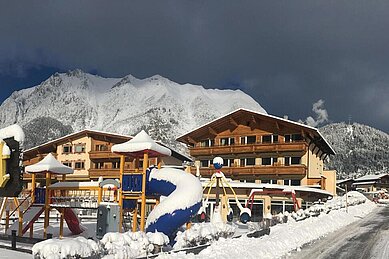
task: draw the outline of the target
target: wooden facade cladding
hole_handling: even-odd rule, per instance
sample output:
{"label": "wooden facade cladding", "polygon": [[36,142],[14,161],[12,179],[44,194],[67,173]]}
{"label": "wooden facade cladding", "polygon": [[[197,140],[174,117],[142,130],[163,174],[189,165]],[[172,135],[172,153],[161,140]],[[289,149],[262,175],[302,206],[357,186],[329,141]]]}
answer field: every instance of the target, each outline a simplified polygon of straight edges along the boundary
{"label": "wooden facade cladding", "polygon": [[222,155],[235,154],[233,155],[248,153],[268,153],[291,152],[301,152],[305,153],[308,149],[308,144],[305,142],[293,142],[289,143],[267,143],[245,144],[241,144],[221,146],[201,147],[196,147],[190,148],[190,155],[194,157],[201,156],[206,156],[210,155],[213,156],[218,155]]}
{"label": "wooden facade cladding", "polygon": [[[297,165],[289,166],[276,165],[272,166],[261,166],[239,167],[223,167],[222,171],[226,177],[236,178],[255,177],[268,176],[272,178],[275,176],[280,176],[281,178],[285,178],[285,176],[289,176],[292,178],[300,179],[304,177],[307,173],[307,167],[304,165]],[[206,177],[210,177],[216,170],[212,168],[200,168],[200,172],[201,176]],[[195,174],[196,170],[192,169],[192,173]]]}

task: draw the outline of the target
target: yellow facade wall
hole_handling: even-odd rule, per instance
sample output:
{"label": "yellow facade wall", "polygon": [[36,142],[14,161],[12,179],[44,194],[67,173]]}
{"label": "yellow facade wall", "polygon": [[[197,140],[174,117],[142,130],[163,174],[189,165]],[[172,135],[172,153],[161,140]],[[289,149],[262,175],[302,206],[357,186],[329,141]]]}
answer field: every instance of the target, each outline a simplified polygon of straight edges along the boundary
{"label": "yellow facade wall", "polygon": [[[85,176],[89,177],[89,170],[91,167],[91,161],[89,158],[89,153],[92,149],[92,139],[89,137],[83,137],[78,139],[77,139],[58,146],[57,149],[57,160],[58,160],[62,163],[66,162],[70,162],[72,163],[72,167],[75,168],[74,163],[80,161],[84,162],[84,168],[82,169],[74,169],[74,174],[72,175],[79,176]],[[78,145],[76,144],[85,144],[85,152],[79,153],[75,153],[74,146],[74,145]],[[64,151],[64,147],[68,145],[71,145],[73,150],[72,151],[74,152],[69,153],[65,153]]]}
{"label": "yellow facade wall", "polygon": [[323,175],[326,179],[325,181],[325,185],[324,189],[329,192],[333,194],[334,195],[336,195],[336,170],[325,170],[324,172],[323,170]]}

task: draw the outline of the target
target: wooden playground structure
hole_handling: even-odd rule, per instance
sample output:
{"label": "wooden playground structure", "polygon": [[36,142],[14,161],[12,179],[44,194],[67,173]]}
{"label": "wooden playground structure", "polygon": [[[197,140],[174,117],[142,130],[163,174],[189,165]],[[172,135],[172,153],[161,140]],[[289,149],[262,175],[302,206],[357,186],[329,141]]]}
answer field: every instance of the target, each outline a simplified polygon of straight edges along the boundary
{"label": "wooden playground structure", "polygon": [[[62,164],[50,153],[44,159],[37,163],[26,167],[25,172],[31,174],[30,192],[21,201],[14,197],[4,197],[0,211],[0,217],[3,218],[5,212],[6,231],[17,230],[18,235],[23,236],[29,229],[30,237],[34,238],[34,224],[43,213],[44,217],[43,228],[43,238],[47,238],[51,210],[57,210],[60,216],[59,225],[59,237],[62,238],[64,233],[64,220],[73,234],[81,234],[83,230],[77,215],[72,209],[97,209],[102,202],[113,202],[119,204],[120,211],[118,228],[121,233],[123,231],[124,211],[132,211],[132,231],[138,231],[138,211],[140,206],[140,223],[139,230],[145,231],[146,205],[146,171],[149,166],[149,158],[157,158],[158,167],[161,167],[160,157],[171,154],[170,150],[154,142],[143,130],[130,141],[113,146],[112,151],[120,155],[120,179],[115,180],[111,179],[88,182],[74,182],[66,181],[66,175],[73,173],[73,169]],[[136,167],[134,172],[125,172],[124,164],[127,157],[134,160]],[[37,175],[44,176],[45,187],[37,186]],[[17,217],[17,221],[10,225],[10,219]],[[141,169],[138,162],[143,159]],[[10,212],[11,207],[15,208]],[[159,199],[155,199],[157,204]],[[143,144],[139,145],[140,140]]]}

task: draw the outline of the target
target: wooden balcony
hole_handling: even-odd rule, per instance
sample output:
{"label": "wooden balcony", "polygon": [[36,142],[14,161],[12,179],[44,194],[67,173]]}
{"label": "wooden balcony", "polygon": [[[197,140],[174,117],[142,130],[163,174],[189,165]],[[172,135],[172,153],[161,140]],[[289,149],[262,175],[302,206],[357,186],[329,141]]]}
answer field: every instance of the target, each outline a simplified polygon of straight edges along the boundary
{"label": "wooden balcony", "polygon": [[89,169],[89,175],[91,179],[96,179],[100,177],[101,176],[104,178],[119,178],[120,170],[121,169]]}
{"label": "wooden balcony", "polygon": [[251,153],[267,153],[290,152],[306,152],[308,148],[307,142],[291,142],[289,143],[269,143],[243,144],[239,144],[222,146],[202,147],[195,147],[190,149],[190,154],[195,157],[199,156],[216,155],[236,154]]}
{"label": "wooden balcony", "polygon": [[[115,169],[109,168],[111,169],[104,168],[102,169],[89,169],[89,175],[91,179],[95,179],[100,177],[101,176],[104,178],[119,178],[120,176],[120,169]],[[124,173],[135,173],[135,169],[131,169],[125,168]],[[139,172],[143,172],[141,168]]]}
{"label": "wooden balcony", "polygon": [[[239,178],[237,177],[260,176],[292,176],[302,178],[307,174],[307,167],[304,165],[293,165],[289,166],[279,165],[275,165],[273,166],[258,166],[236,167],[223,167],[222,170],[226,177]],[[215,171],[215,169],[209,168],[200,168],[200,172],[201,176],[206,177],[210,177]],[[192,173],[195,174],[196,170],[192,168]]]}
{"label": "wooden balcony", "polygon": [[110,151],[90,151],[89,154],[91,160],[96,159],[120,159],[120,155],[113,153]]}

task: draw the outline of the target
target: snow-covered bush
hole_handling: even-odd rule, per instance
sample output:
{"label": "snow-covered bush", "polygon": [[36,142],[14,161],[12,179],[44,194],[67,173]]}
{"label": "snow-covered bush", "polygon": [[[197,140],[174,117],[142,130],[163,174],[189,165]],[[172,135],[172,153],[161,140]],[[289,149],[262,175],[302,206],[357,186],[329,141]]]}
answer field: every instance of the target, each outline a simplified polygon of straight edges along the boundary
{"label": "snow-covered bush", "polygon": [[90,239],[87,239],[83,237],[75,237],[77,238],[50,239],[40,242],[34,245],[32,249],[33,254],[34,258],[50,259],[71,258],[81,258],[97,256],[101,253],[101,248],[98,243]]}
{"label": "snow-covered bush", "polygon": [[162,233],[157,232],[153,233],[135,232],[126,232],[124,233],[109,233],[105,234],[101,241],[101,243],[103,246],[106,256],[105,258],[133,258],[142,256],[146,256],[150,253],[154,252],[158,252],[161,250],[157,248],[169,243],[169,238]]}
{"label": "snow-covered bush", "polygon": [[183,232],[178,232],[175,240],[176,242],[174,246],[175,249],[178,249],[186,247],[191,247],[203,244],[209,243],[220,238],[227,238],[232,236],[235,232],[235,228],[230,225],[222,223],[212,223],[208,222],[206,223],[202,223],[193,225],[190,229],[186,230]]}

